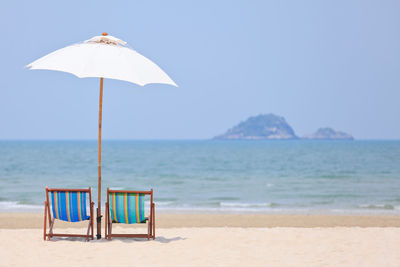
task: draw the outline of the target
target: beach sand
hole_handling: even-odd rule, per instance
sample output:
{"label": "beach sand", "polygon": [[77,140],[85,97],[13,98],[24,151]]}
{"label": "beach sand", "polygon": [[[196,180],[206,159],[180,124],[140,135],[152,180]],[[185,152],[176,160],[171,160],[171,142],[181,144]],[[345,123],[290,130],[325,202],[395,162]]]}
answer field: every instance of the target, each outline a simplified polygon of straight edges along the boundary
{"label": "beach sand", "polygon": [[[180,214],[157,214],[156,240],[152,241],[133,239],[115,238],[111,241],[103,240],[96,240],[86,243],[79,239],[65,239],[55,238],[48,242],[43,241],[43,214],[27,213],[0,213],[0,266],[102,266],[121,265],[130,266],[144,264],[151,266],[400,266],[400,216],[305,215],[201,214],[192,215]],[[85,233],[85,225],[81,224],[68,224],[57,223],[54,232]],[[113,227],[113,231],[124,233],[145,231],[143,227]],[[76,225],[77,228],[64,228]]]}

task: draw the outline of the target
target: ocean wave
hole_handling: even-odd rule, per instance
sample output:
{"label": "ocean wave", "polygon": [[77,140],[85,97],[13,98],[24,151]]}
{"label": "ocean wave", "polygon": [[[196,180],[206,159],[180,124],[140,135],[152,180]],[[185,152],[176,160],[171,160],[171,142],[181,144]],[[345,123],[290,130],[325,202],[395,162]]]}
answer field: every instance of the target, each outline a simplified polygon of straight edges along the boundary
{"label": "ocean wave", "polygon": [[123,190],[126,188],[122,187],[111,187],[110,190]]}
{"label": "ocean wave", "polygon": [[243,214],[254,213],[258,213],[262,214],[267,212],[268,213],[285,213],[285,211],[281,209],[277,208],[278,209],[270,209],[266,210],[266,208],[262,209],[258,208],[230,208],[212,207],[208,207],[188,206],[183,206],[179,207],[165,207],[157,209],[162,213],[171,213],[169,212],[176,213],[174,212],[183,213],[218,213],[216,214],[223,213],[221,214],[230,213],[238,213]]}
{"label": "ocean wave", "polygon": [[326,205],[334,203],[334,201],[332,200],[323,200],[319,201],[312,201],[311,204],[316,205]]}
{"label": "ocean wave", "polygon": [[163,202],[170,202],[177,201],[178,199],[174,197],[158,197],[156,201],[158,202],[156,203]]}
{"label": "ocean wave", "polygon": [[[308,213],[335,213],[342,214],[353,213],[358,214],[359,212],[368,214],[371,213],[396,213],[400,212],[400,206],[388,204],[362,204],[353,206],[353,208],[348,207],[348,208],[339,209],[331,207],[326,209],[321,210],[314,207],[312,205],[307,207],[291,207],[273,202],[257,203],[235,202],[221,202],[189,203],[183,203],[175,201],[155,201],[159,211],[166,212],[181,212],[185,213],[190,212],[204,212],[229,213],[233,212],[246,213]],[[24,203],[16,201],[0,201],[0,212],[41,212],[43,209],[43,205],[39,205]],[[146,210],[149,205],[149,201],[145,201]]]}
{"label": "ocean wave", "polygon": [[245,208],[255,208],[276,207],[280,205],[276,203],[244,203],[226,202],[221,202],[220,205],[222,207],[226,207]]}
{"label": "ocean wave", "polygon": [[376,209],[391,210],[395,210],[396,208],[395,206],[388,204],[362,204],[357,206],[357,207],[363,209]]}
{"label": "ocean wave", "polygon": [[215,201],[217,202],[194,203],[182,203],[170,201],[157,201],[156,204],[159,208],[158,210],[171,211],[178,211],[187,212],[191,211],[198,212],[242,212],[257,212],[277,211],[280,209],[276,208],[281,205],[274,203],[247,203],[227,202],[223,202]]}
{"label": "ocean wave", "polygon": [[[170,201],[155,201],[156,205],[159,206],[171,206],[176,205],[176,202]],[[146,201],[145,204],[147,205],[150,203]]]}
{"label": "ocean wave", "polygon": [[28,204],[22,203],[15,201],[0,201],[0,211],[5,211],[9,212],[16,211],[38,211],[43,209],[43,206],[37,205]]}
{"label": "ocean wave", "polygon": [[398,202],[400,202],[400,197],[396,197],[398,198],[393,199],[393,201]]}
{"label": "ocean wave", "polygon": [[238,200],[241,198],[237,197],[214,197],[209,199],[212,200],[224,201],[224,200],[226,201],[229,200],[227,201],[232,200],[230,201],[234,200]]}

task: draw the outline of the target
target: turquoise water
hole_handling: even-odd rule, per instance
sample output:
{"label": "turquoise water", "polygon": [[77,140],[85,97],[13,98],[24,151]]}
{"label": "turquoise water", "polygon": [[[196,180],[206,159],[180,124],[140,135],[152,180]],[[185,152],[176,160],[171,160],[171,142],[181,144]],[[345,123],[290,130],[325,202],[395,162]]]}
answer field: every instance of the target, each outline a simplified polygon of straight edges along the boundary
{"label": "turquoise water", "polygon": [[[377,213],[400,214],[400,141],[103,141],[103,197],[107,186],[116,189],[154,189],[158,211],[195,212],[234,212],[287,213]],[[97,141],[0,141],[0,211],[42,210],[45,194],[44,187],[86,187],[91,186],[96,197],[97,179]]]}

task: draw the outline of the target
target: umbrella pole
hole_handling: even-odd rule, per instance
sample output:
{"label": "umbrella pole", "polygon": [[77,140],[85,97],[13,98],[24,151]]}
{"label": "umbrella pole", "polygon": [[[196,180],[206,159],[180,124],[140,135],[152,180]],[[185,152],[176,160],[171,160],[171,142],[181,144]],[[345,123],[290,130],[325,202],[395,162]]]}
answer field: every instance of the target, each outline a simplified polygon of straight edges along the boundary
{"label": "umbrella pole", "polygon": [[101,137],[102,117],[102,108],[103,88],[103,79],[101,76],[100,81],[100,87],[99,108],[99,123],[98,144],[98,198],[97,217],[97,239],[101,239]]}

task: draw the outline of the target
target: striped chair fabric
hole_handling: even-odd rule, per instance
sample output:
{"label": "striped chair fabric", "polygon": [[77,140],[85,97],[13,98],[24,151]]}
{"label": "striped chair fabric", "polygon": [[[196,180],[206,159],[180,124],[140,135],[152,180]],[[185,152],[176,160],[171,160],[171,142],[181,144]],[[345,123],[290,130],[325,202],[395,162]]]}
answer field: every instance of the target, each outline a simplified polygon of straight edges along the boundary
{"label": "striped chair fabric", "polygon": [[110,215],[112,222],[117,223],[133,224],[136,223],[146,223],[144,203],[145,196],[144,194],[130,193],[124,193],[110,192],[109,195],[109,201]]}
{"label": "striped chair fabric", "polygon": [[72,222],[77,222],[87,220],[91,217],[87,215],[86,204],[87,192],[83,192],[55,191],[51,191],[52,210],[54,218],[65,221]]}

